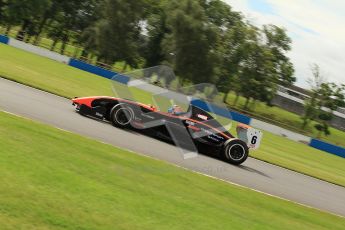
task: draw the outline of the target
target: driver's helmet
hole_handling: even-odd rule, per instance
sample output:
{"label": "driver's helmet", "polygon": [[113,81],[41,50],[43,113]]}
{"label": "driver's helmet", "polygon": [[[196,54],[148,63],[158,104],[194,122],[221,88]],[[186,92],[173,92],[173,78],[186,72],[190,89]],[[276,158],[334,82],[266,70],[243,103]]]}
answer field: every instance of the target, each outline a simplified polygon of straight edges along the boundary
{"label": "driver's helmet", "polygon": [[179,115],[183,113],[183,111],[181,107],[177,105],[174,105],[168,109],[168,113],[175,115]]}

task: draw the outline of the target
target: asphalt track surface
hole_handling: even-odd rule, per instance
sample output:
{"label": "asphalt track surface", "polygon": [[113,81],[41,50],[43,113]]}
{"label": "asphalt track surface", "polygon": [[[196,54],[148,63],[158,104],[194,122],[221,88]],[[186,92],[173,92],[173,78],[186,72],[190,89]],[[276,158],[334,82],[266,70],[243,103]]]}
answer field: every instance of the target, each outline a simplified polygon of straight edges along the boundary
{"label": "asphalt track surface", "polygon": [[199,155],[195,158],[184,160],[181,154],[175,146],[163,142],[135,132],[118,129],[113,127],[107,123],[84,117],[76,113],[69,100],[55,95],[31,88],[17,83],[0,78],[0,110],[6,111],[57,127],[62,129],[76,133],[107,143],[124,148],[158,159],[169,162],[194,171],[247,187],[275,196],[332,213],[345,217],[345,188],[292,171],[266,163],[262,161],[250,158],[241,166],[233,166],[219,160],[203,155]]}

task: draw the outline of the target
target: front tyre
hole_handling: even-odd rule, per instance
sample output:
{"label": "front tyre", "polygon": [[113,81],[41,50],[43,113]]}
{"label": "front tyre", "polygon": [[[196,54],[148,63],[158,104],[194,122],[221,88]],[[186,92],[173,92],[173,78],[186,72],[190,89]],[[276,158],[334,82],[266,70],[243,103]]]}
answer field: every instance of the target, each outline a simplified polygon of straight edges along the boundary
{"label": "front tyre", "polygon": [[226,161],[234,165],[239,165],[243,163],[248,157],[249,153],[249,149],[246,144],[246,143],[241,140],[237,139],[231,139],[226,142],[223,149],[223,156]]}
{"label": "front tyre", "polygon": [[112,109],[110,113],[110,119],[112,123],[115,127],[123,128],[127,128],[131,127],[131,123],[134,117],[133,112],[129,107],[123,104],[116,104]]}
{"label": "front tyre", "polygon": [[82,104],[76,104],[75,107],[75,111],[81,115],[84,116],[86,115],[87,108],[88,107]]}

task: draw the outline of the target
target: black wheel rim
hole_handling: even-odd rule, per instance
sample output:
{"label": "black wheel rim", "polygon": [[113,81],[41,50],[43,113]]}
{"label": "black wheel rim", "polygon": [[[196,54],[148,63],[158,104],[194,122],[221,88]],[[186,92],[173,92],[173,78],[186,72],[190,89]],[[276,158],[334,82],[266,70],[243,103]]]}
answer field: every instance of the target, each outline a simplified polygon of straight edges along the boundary
{"label": "black wheel rim", "polygon": [[117,111],[116,110],[115,116],[116,122],[120,124],[121,125],[125,125],[129,124],[131,119],[131,115],[129,111],[126,109],[125,109],[122,108]]}
{"label": "black wheel rim", "polygon": [[245,150],[243,146],[239,144],[235,144],[233,145],[228,148],[228,156],[233,160],[237,161],[242,160],[245,155]]}

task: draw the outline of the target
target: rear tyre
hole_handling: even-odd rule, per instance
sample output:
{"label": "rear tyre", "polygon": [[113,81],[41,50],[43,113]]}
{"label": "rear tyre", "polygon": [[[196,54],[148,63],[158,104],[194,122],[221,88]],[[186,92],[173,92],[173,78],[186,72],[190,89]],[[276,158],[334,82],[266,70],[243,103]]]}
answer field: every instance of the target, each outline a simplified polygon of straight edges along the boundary
{"label": "rear tyre", "polygon": [[249,150],[246,144],[246,143],[241,140],[237,139],[233,139],[226,142],[223,149],[223,156],[226,161],[234,165],[239,165],[243,163],[248,157],[249,153]]}
{"label": "rear tyre", "polygon": [[134,117],[133,112],[129,107],[124,104],[116,104],[112,109],[110,113],[110,119],[112,123],[115,127],[123,128],[127,128],[131,127],[131,123]]}

